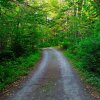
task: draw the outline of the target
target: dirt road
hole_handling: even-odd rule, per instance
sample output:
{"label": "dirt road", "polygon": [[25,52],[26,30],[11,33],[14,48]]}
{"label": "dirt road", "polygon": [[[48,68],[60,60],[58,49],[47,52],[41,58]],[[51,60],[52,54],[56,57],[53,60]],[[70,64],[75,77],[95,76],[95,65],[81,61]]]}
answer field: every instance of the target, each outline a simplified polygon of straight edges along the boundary
{"label": "dirt road", "polygon": [[43,58],[36,71],[32,74],[31,78],[30,78],[23,84],[22,88],[17,91],[14,95],[9,97],[7,100],[93,100],[89,94],[85,91],[84,87],[81,82],[79,77],[78,76],[72,68],[67,59],[65,59],[62,53],[54,49],[50,48],[43,50]]}

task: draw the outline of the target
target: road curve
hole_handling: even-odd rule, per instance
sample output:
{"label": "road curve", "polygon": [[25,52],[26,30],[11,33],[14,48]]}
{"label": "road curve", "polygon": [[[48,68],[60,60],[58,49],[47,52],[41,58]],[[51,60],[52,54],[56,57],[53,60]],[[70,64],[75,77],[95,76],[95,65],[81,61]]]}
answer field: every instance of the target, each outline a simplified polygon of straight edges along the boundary
{"label": "road curve", "polygon": [[62,53],[52,48],[48,48],[43,50],[43,58],[37,69],[33,74],[32,77],[27,80],[23,85],[21,89],[17,91],[14,95],[6,99],[9,100],[93,100],[91,96],[85,91],[84,87],[81,82],[78,76],[73,70],[67,59],[66,60]]}

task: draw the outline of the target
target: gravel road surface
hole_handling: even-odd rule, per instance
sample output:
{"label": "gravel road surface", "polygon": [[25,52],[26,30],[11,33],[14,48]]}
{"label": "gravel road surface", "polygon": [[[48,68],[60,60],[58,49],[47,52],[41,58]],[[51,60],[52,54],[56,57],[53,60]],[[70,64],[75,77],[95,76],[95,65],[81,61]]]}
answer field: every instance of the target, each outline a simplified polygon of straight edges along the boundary
{"label": "gravel road surface", "polygon": [[43,57],[36,70],[36,71],[33,72],[30,78],[27,79],[27,80],[23,85],[17,92],[18,93],[14,93],[14,95],[6,99],[9,100],[93,100],[91,96],[86,91],[79,77],[76,73],[72,68],[68,61],[63,55],[61,52],[55,49],[51,48],[43,49]]}

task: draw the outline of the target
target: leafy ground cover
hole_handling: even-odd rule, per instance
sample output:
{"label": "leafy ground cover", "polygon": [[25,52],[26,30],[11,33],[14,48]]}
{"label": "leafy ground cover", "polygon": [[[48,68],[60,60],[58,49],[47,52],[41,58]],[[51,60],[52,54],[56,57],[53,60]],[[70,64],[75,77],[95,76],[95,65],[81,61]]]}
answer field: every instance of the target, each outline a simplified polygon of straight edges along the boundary
{"label": "leafy ground cover", "polygon": [[15,61],[10,61],[2,62],[0,65],[0,90],[4,89],[6,86],[20,78],[20,76],[27,75],[29,71],[30,68],[33,67],[34,67],[34,65],[37,61],[38,59],[39,61],[40,56],[40,52],[38,51],[37,50],[34,54],[34,52],[25,56],[17,58]]}

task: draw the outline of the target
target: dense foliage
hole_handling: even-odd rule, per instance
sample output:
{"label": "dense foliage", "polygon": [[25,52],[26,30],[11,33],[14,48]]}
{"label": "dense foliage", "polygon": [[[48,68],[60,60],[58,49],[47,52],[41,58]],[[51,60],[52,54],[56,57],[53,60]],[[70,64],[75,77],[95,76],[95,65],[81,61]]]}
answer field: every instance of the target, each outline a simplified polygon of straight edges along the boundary
{"label": "dense foliage", "polygon": [[83,66],[88,70],[93,72],[96,73],[100,74],[100,65],[99,67],[100,61],[99,63],[100,59],[100,36],[97,35],[93,37],[94,36],[92,36],[81,41],[78,46],[76,52],[78,53],[76,53],[78,57],[81,61],[82,63],[83,61]]}
{"label": "dense foliage", "polygon": [[78,58],[83,64],[82,66],[89,71],[90,71],[96,74],[100,74],[100,68],[99,64],[100,60],[100,25],[100,7],[97,5],[100,5],[100,4],[98,1],[84,0],[74,0],[73,2],[69,0],[62,2],[62,6],[61,6],[59,11],[58,12],[57,16],[55,17],[53,21],[53,25],[51,26],[54,30],[52,31],[55,32],[58,43],[59,46],[59,44],[63,46],[63,48],[69,51],[74,55],[72,56],[77,56],[77,60]]}
{"label": "dense foliage", "polygon": [[[4,82],[1,80],[4,80],[7,75],[5,74],[10,74],[10,69],[13,70],[13,67],[7,67],[11,65],[7,63],[11,63],[15,66],[17,65],[12,62],[14,61],[17,63],[16,59],[20,59],[20,57],[27,57],[33,52],[34,56],[35,55],[35,51],[39,48],[53,46],[61,46],[71,54],[77,58],[82,64],[81,68],[83,68],[90,72],[94,74],[100,74],[100,68],[99,64],[100,60],[100,11],[100,2],[97,0],[0,0],[0,71],[1,69],[0,76],[0,82]],[[8,62],[6,63],[4,65],[4,62]]]}
{"label": "dense foliage", "polygon": [[40,54],[37,52],[30,54],[27,56],[20,57],[13,61],[9,61],[8,63],[8,61],[2,62],[2,64],[0,66],[0,90],[4,88],[6,86],[12,82],[17,81],[15,80],[19,79],[19,77],[23,75],[27,75],[28,74],[28,70],[37,62],[38,59],[39,61]]}
{"label": "dense foliage", "polygon": [[[28,71],[27,69],[36,62],[36,60],[40,57],[37,48],[39,42],[41,31],[40,32],[41,28],[40,27],[45,23],[45,15],[42,9],[42,4],[40,5],[36,3],[38,2],[34,2],[32,6],[22,1],[18,0],[0,0],[0,89],[4,88],[7,85],[15,80],[19,78],[19,76],[24,75]],[[40,28],[40,31],[39,29]]]}

